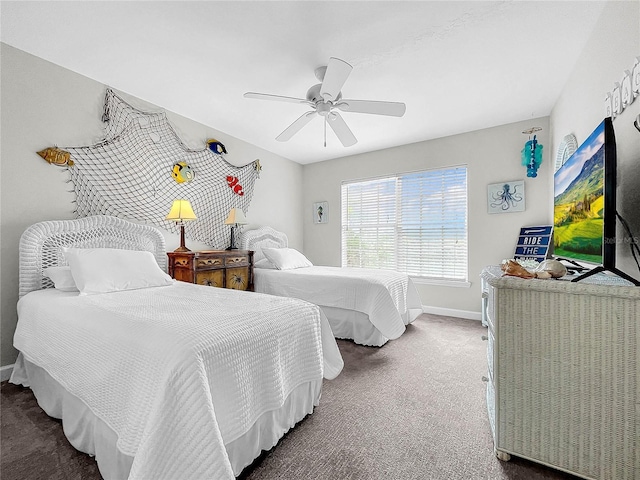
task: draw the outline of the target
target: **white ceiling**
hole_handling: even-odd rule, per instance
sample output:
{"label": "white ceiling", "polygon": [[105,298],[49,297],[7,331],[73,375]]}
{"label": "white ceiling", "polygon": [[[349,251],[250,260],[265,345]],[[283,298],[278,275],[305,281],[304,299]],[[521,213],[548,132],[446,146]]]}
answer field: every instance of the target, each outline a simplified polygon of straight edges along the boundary
{"label": "white ceiling", "polygon": [[[349,2],[327,1],[184,1],[83,1],[1,1],[1,41],[86,76],[302,164],[391,147],[548,115],[557,99],[606,2],[594,1],[359,1]],[[402,118],[344,112],[343,117],[359,141],[355,146],[344,148],[329,128],[326,148],[323,144],[323,120],[316,118],[288,142],[276,142],[275,137],[308,109],[305,105],[245,99],[242,94],[249,91],[304,98],[308,88],[317,82],[313,71],[333,56],[345,60],[355,67],[342,90],[345,98],[405,102],[408,109]]]}

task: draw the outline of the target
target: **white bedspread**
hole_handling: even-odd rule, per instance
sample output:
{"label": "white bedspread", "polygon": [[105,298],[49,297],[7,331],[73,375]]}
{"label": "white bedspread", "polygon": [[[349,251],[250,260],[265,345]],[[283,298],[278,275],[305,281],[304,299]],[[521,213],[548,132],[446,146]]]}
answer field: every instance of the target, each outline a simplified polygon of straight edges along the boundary
{"label": "white bedspread", "polygon": [[302,383],[337,376],[342,368],[342,359],[327,322],[317,306],[290,299],[176,282],[170,286],[89,296],[80,296],[51,289],[28,293],[18,303],[19,319],[13,344],[30,361],[42,367],[68,391],[82,400],[118,434],[118,448],[122,453],[135,457],[129,479],[222,479],[234,477],[224,446],[246,432],[262,413],[279,408],[293,389]]}
{"label": "white bedspread", "polygon": [[386,337],[390,339],[398,338],[405,330],[405,326],[413,321],[422,311],[421,301],[414,284],[408,276],[394,271],[374,269],[314,266],[289,270],[254,269],[254,283],[256,291],[275,295],[299,298],[323,307],[326,306],[358,311],[367,314],[372,324]]}

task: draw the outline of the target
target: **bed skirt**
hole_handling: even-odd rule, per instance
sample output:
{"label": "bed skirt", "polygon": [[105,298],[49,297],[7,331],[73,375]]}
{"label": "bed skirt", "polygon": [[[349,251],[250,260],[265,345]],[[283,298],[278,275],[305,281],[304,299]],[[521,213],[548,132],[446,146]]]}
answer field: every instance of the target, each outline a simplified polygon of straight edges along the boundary
{"label": "bed skirt", "polygon": [[[358,344],[369,346],[382,346],[389,341],[371,322],[368,315],[362,312],[335,307],[321,305],[320,308],[327,318],[335,337],[341,339],[349,339]],[[407,325],[411,323],[422,313],[422,309],[409,309],[402,317],[404,324]]]}
{"label": "bed skirt", "polygon": [[349,339],[358,344],[369,346],[382,346],[390,340],[383,335],[371,322],[368,315],[362,312],[335,307],[325,306],[319,306],[327,318],[335,337],[341,339]]}
{"label": "bed skirt", "polygon": [[[106,480],[115,479],[119,480],[128,478],[134,457],[123,454],[117,449],[117,434],[113,429],[93,413],[87,405],[75,396],[67,391],[42,368],[29,361],[20,353],[16,362],[10,379],[11,383],[31,388],[41,408],[51,417],[61,419],[65,435],[74,448],[95,457],[100,473]],[[280,438],[297,423],[313,412],[313,408],[319,404],[321,394],[322,380],[302,384],[294,389],[281,408],[263,413],[246,433],[235,440],[224,444],[235,476],[237,476],[260,455],[263,450],[268,450],[275,446]]]}

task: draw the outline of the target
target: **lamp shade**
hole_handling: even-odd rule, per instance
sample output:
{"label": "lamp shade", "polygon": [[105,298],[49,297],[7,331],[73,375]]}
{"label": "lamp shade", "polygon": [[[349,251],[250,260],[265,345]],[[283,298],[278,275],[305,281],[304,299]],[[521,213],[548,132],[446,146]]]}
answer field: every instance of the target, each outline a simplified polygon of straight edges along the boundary
{"label": "lamp shade", "polygon": [[248,223],[246,219],[242,210],[238,208],[232,208],[229,213],[224,223],[228,225],[230,224],[235,225],[243,225]]}
{"label": "lamp shade", "polygon": [[179,221],[187,221],[194,220],[197,218],[195,214],[189,201],[184,199],[178,199],[174,201],[169,213],[166,217],[166,220]]}

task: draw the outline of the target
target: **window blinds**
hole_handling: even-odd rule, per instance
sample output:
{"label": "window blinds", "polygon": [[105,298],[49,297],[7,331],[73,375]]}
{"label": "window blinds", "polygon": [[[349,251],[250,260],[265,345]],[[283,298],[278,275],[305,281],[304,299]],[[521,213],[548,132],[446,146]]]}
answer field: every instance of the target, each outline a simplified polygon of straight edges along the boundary
{"label": "window blinds", "polygon": [[467,169],[463,166],[451,168],[425,171],[363,181],[344,183],[342,187],[342,266],[391,269],[406,273],[413,277],[446,280],[467,281]]}

